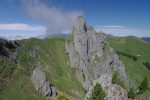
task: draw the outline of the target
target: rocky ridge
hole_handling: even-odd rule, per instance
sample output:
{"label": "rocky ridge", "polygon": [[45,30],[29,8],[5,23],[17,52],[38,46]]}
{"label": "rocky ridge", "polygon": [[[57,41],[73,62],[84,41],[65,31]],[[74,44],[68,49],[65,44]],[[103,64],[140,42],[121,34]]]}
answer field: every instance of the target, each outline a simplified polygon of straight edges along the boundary
{"label": "rocky ridge", "polygon": [[127,98],[127,94],[125,90],[121,87],[115,84],[112,84],[112,75],[114,71],[117,71],[119,73],[119,77],[123,80],[126,86],[129,84],[127,75],[125,71],[125,68],[121,61],[120,61],[118,56],[113,49],[113,48],[110,47],[105,39],[105,35],[102,33],[98,33],[91,27],[87,26],[85,21],[83,17],[81,16],[79,16],[74,24],[71,36],[67,39],[66,44],[66,50],[70,60],[71,66],[74,67],[78,68],[80,71],[80,77],[82,77],[82,83],[84,88],[88,91],[86,96],[85,99],[89,98],[90,97],[92,88],[97,82],[100,83],[107,94],[107,96],[108,100],[126,100]]}

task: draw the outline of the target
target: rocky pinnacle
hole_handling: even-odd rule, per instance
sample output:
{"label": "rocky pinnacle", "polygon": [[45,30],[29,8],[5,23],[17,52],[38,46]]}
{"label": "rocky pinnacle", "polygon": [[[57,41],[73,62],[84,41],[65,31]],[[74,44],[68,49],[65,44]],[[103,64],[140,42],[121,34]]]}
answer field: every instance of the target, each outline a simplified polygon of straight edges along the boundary
{"label": "rocky pinnacle", "polygon": [[[123,63],[120,61],[118,56],[113,49],[114,48],[109,47],[109,46],[105,38],[106,37],[104,33],[97,33],[92,27],[88,26],[87,25],[84,19],[84,17],[80,16],[76,19],[74,26],[73,24],[73,26],[72,33],[69,41],[66,41],[66,49],[68,56],[69,54],[69,59],[72,67],[75,67],[79,69],[80,71],[80,75],[78,75],[80,79],[81,80],[82,80],[83,87],[88,91],[86,97],[84,98],[86,98],[90,97],[91,93],[91,91],[96,82],[100,83],[107,94],[107,96],[108,100],[126,100],[127,96],[125,90],[121,87],[117,85],[112,84],[112,75],[114,71],[117,71],[119,73],[119,77],[123,80],[126,85],[128,84],[128,80]],[[115,93],[109,92],[111,90],[112,92],[112,89],[118,92],[119,94],[120,92],[124,95],[118,95],[114,96]],[[120,91],[116,89],[121,89],[121,91]],[[112,99],[114,98],[119,98],[117,99]],[[113,93],[113,97],[112,95]]]}

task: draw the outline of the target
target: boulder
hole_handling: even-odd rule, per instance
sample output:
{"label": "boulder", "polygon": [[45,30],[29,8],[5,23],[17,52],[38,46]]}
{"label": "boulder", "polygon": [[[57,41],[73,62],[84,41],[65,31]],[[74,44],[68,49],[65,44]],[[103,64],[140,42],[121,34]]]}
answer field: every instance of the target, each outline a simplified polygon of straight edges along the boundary
{"label": "boulder", "polygon": [[45,74],[41,69],[39,66],[37,67],[33,70],[33,72],[31,76],[31,80],[33,84],[37,91],[41,93],[42,95],[47,96],[54,96],[52,97],[56,96],[57,92],[56,94],[55,88],[51,85],[49,83],[46,79],[46,75]]}

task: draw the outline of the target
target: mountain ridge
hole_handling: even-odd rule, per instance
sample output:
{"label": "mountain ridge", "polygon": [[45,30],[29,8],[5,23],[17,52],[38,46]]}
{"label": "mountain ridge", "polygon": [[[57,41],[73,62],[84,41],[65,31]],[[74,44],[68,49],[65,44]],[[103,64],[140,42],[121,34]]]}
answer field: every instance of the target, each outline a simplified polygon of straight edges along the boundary
{"label": "mountain ridge", "polygon": [[[34,39],[35,38],[18,41],[19,46],[21,47],[21,51],[18,55],[15,66],[11,63],[12,68],[6,64],[11,64],[5,58],[0,60],[0,64],[5,66],[5,68],[11,68],[9,69],[2,69],[0,75],[1,77],[3,73],[12,72],[11,76],[14,79],[10,81],[6,81],[4,88],[0,92],[0,98],[10,100],[40,100],[50,99],[62,100],[57,98],[65,97],[70,100],[83,100],[89,98],[96,83],[101,84],[102,88],[106,92],[108,100],[112,100],[113,98],[117,98],[121,100],[127,100],[127,93],[128,89],[124,89],[123,85],[116,84],[112,84],[112,77],[116,71],[119,72],[119,77],[121,77],[121,81],[125,79],[120,76],[126,77],[132,87],[131,81],[135,85],[133,90],[137,91],[138,87],[144,76],[147,76],[148,80],[150,80],[150,72],[143,64],[143,62],[147,62],[150,60],[149,55],[149,50],[150,44],[135,37],[114,38],[116,37],[109,38],[103,33],[99,33],[95,32],[93,28],[87,25],[83,18],[81,17],[79,22],[76,22],[72,32],[67,38]],[[48,81],[50,85],[54,87],[57,92],[58,93],[56,97],[43,96],[41,93],[36,90],[35,85],[31,80],[32,73],[35,72],[36,66],[40,66],[40,69],[45,73],[46,81],[46,85]],[[150,93],[148,91],[143,94],[137,94],[137,97],[135,97],[135,100],[142,100],[143,98],[147,99]],[[135,56],[138,60],[133,60]],[[124,73],[128,75],[124,76]],[[126,82],[124,85],[127,85]]]}

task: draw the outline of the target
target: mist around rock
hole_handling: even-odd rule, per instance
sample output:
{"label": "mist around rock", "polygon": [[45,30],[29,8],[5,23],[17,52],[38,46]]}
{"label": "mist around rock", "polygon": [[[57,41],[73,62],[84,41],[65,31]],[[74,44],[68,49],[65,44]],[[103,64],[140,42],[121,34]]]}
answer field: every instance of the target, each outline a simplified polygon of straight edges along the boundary
{"label": "mist around rock", "polygon": [[36,19],[38,19],[45,22],[46,28],[46,36],[54,36],[58,34],[67,33],[65,32],[70,32],[73,24],[76,18],[79,16],[83,15],[83,12],[78,10],[68,11],[66,11],[58,7],[56,7],[53,5],[52,4],[49,6],[42,2],[42,0],[23,0],[22,4],[27,13],[32,17]]}

